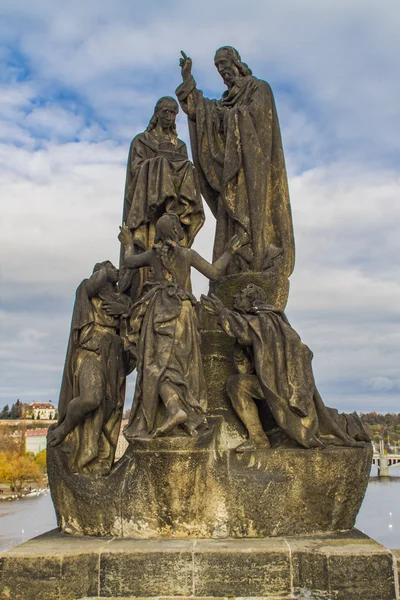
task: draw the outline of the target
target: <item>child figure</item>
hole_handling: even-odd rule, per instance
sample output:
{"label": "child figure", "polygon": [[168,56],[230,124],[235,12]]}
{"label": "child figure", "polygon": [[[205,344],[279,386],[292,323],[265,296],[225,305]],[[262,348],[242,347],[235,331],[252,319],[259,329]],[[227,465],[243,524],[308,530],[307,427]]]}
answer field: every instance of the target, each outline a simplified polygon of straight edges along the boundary
{"label": "child figure", "polygon": [[[135,255],[132,236],[127,226],[121,227],[119,238],[124,248],[124,263],[128,269],[150,267],[151,275],[147,290],[133,307],[130,320],[130,328],[127,338],[127,346],[136,359],[137,377],[134,399],[130,419],[124,433],[128,440],[137,437],[159,436],[171,433],[177,426],[182,425],[191,436],[205,420],[206,392],[200,349],[200,338],[195,308],[196,300],[188,290],[190,279],[190,270],[192,266],[209,279],[214,281],[223,275],[233,255],[242,245],[237,235],[228,242],[224,253],[214,264],[210,264],[195,251],[180,245],[184,233],[178,217],[172,213],[166,213],[157,221],[155,243],[151,250]],[[162,422],[160,398],[165,408],[166,416]]]}

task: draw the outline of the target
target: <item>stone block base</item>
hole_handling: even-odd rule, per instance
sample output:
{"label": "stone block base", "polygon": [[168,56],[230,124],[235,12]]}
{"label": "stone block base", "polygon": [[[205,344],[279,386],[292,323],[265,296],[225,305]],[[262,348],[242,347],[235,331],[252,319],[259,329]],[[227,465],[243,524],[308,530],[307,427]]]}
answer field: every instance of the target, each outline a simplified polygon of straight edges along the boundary
{"label": "stone block base", "polygon": [[389,550],[356,530],[352,532],[269,539],[225,540],[188,539],[184,540],[135,540],[131,539],[74,537],[54,531],[34,539],[0,555],[0,598],[10,600],[74,600],[86,598],[145,599],[167,598],[214,599],[218,598],[264,600],[268,599],[361,600],[396,600],[396,560]]}

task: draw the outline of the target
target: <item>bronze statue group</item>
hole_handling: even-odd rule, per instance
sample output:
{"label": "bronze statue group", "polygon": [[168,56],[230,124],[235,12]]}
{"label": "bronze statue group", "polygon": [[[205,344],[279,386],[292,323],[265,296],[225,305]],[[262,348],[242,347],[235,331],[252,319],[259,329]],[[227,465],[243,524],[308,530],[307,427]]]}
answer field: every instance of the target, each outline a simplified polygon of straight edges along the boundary
{"label": "bronze statue group", "polygon": [[[129,422],[124,432],[128,442],[162,436],[196,436],[207,428],[207,395],[202,362],[198,302],[191,293],[190,273],[192,266],[213,282],[227,276],[273,272],[275,285],[284,286],[294,267],[294,241],[285,164],[279,126],[273,95],[269,84],[255,77],[234,48],[222,47],[216,53],[214,63],[227,88],[219,101],[205,98],[193,79],[191,59],[182,52],[180,63],[183,81],[175,93],[188,118],[193,164],[189,159],[185,143],[177,137],[175,121],[179,108],[174,97],[160,97],[146,131],[135,136],[129,149],[122,225],[120,229],[121,255],[119,272],[109,261],[96,264],[92,275],[81,283],[77,290],[59,402],[59,423],[49,431],[48,444],[66,450],[72,472],[106,475],[112,468],[124,405],[126,376],[136,368],[136,386]],[[249,435],[236,447],[237,452],[263,451],[273,447],[316,448],[363,445],[369,439],[356,415],[341,415],[325,406],[316,388],[311,365],[312,353],[289,324],[282,308],[271,304],[271,291],[256,284],[255,279],[233,298],[233,310],[226,307],[216,295],[202,296],[202,309],[217,316],[221,330],[234,339],[234,372],[227,378],[226,389],[233,410]],[[212,265],[190,247],[204,221],[203,196],[217,221]]]}

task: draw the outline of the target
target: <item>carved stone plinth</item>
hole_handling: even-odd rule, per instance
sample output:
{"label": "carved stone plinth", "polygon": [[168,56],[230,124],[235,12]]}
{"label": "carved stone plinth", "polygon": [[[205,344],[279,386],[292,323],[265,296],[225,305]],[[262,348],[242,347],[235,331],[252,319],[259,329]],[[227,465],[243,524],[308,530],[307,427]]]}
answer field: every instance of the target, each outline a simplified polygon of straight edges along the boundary
{"label": "carved stone plinth", "polygon": [[252,540],[138,540],[103,538],[74,537],[52,531],[0,555],[0,598],[16,600],[74,600],[86,598],[151,599],[176,598],[181,600],[243,598],[258,600],[394,600],[396,596],[396,573],[394,557],[390,551],[356,530],[347,533]]}
{"label": "carved stone plinth", "polygon": [[108,477],[95,478],[68,472],[65,456],[61,450],[49,449],[48,466],[50,485],[60,527],[65,531],[79,534],[141,538],[257,538],[349,529],[353,526],[367,486],[372,448],[340,448],[323,450],[283,449],[262,450],[240,455],[230,448],[231,438],[228,425],[219,417],[210,420],[210,428],[196,437],[180,436],[137,441],[131,445]]}

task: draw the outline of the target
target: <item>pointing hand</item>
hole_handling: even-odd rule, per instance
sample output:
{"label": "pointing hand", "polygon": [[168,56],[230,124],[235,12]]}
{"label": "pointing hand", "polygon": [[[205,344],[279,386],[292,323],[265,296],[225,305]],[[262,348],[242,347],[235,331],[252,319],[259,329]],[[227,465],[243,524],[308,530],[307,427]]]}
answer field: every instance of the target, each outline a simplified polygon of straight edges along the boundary
{"label": "pointing hand", "polygon": [[192,66],[192,62],[191,58],[186,55],[184,51],[181,51],[182,58],[181,59],[180,57],[179,64],[181,68],[182,77],[183,81],[186,81],[191,75]]}

